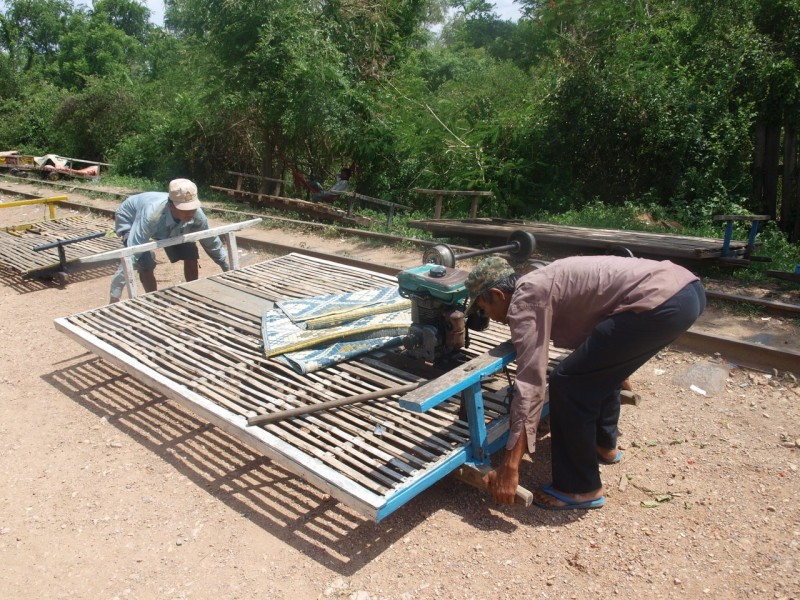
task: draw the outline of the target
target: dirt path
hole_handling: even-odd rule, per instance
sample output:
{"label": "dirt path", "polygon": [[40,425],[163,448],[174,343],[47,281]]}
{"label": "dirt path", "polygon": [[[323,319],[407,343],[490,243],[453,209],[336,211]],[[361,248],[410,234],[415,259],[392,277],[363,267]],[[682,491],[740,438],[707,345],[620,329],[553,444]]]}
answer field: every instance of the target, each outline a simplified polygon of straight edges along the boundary
{"label": "dirt path", "polygon": [[[795,382],[729,367],[706,358],[666,350],[632,377],[643,404],[623,407],[622,464],[602,468],[609,502],[601,511],[559,513],[499,507],[480,493],[455,481],[442,481],[378,524],[366,520],[87,352],[53,329],[53,319],[105,304],[111,269],[90,272],[62,289],[5,276],[0,284],[0,461],[0,588],[6,598],[146,599],[151,598],[511,598],[527,596],[554,598],[800,598],[800,453],[800,389]],[[310,247],[375,257],[385,264],[417,264],[418,252],[402,253],[294,232],[269,231]],[[523,464],[523,483],[532,488],[549,481],[549,438],[543,429],[538,454]],[[790,323],[755,318],[744,331],[797,337]],[[0,226],[39,220],[41,209],[0,209]],[[156,271],[160,287],[180,282],[181,274],[163,261]],[[715,314],[708,326],[730,332],[731,316]],[[263,261],[268,256],[246,252],[242,265]],[[216,274],[216,266],[204,258],[200,275]],[[692,382],[707,387],[705,397],[688,389]]]}

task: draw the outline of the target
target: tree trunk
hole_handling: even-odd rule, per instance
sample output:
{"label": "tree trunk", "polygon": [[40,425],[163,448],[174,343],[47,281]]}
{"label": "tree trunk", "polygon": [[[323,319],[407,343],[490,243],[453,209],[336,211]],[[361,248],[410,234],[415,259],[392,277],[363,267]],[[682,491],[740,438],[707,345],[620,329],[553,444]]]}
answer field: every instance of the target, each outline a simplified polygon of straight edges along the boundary
{"label": "tree trunk", "polygon": [[766,210],[766,214],[769,214],[774,221],[777,217],[777,200],[780,150],[781,125],[770,125],[766,127],[765,135],[764,172],[763,205]]}
{"label": "tree trunk", "polygon": [[753,186],[750,205],[751,209],[754,213],[764,213],[764,182],[765,178],[764,173],[765,149],[766,129],[764,124],[758,122],[755,127],[752,175],[753,181]]}
{"label": "tree trunk", "polygon": [[794,238],[800,216],[800,180],[798,166],[797,129],[787,123],[784,130],[783,174],[780,217],[779,228]]}

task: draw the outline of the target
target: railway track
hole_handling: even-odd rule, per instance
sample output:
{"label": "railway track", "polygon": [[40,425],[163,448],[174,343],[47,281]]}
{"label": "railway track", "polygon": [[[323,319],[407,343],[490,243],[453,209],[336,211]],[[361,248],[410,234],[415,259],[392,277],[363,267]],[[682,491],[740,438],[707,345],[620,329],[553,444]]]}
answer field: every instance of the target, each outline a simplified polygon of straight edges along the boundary
{"label": "railway track", "polygon": [[[691,329],[677,340],[673,346],[698,354],[719,355],[738,365],[766,372],[785,371],[800,375],[800,352],[727,338]],[[395,276],[401,269],[368,261],[311,250],[240,235],[236,238],[240,247],[281,255],[293,252]],[[711,290],[707,290],[708,298],[722,303],[753,306],[777,316],[796,318],[800,315],[800,305],[743,295]],[[390,243],[406,243],[429,247],[436,242],[351,229],[338,229],[350,235],[377,238]],[[62,202],[63,206],[79,210],[88,210],[114,219],[112,210],[75,202]],[[253,213],[209,207],[207,212],[240,216],[244,218],[252,217]],[[281,217],[269,216],[272,220],[313,227],[317,224]],[[0,187],[0,191],[30,197],[40,197],[34,194],[26,194]],[[473,249],[466,247],[452,246],[459,251],[468,251]],[[321,229],[327,225],[318,225]]]}

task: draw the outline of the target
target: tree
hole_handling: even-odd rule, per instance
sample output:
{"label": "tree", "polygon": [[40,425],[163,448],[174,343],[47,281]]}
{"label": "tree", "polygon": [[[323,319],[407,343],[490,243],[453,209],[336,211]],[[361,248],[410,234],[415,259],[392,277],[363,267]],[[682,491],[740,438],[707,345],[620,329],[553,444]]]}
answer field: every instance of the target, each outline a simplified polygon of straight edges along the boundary
{"label": "tree", "polygon": [[0,17],[0,47],[7,52],[10,61],[16,69],[29,71],[33,68],[54,61],[59,50],[61,38],[67,31],[68,24],[74,12],[71,2],[67,0],[7,0],[7,12]]}

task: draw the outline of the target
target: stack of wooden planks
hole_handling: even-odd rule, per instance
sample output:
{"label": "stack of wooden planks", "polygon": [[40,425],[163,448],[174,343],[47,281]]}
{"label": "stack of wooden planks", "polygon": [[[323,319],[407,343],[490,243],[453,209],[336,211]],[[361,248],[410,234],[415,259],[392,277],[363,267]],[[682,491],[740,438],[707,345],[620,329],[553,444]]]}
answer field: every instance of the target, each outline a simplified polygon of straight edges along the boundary
{"label": "stack of wooden planks", "polygon": [[[33,250],[37,246],[59,241],[63,241],[110,230],[110,223],[84,215],[77,216],[10,227],[0,229],[0,265],[6,269],[24,277],[30,277],[60,268],[59,252],[56,247],[40,251]],[[117,249],[122,247],[122,240],[113,235],[109,237],[101,237],[82,241],[64,246],[65,256],[68,265],[79,258]]]}
{"label": "stack of wooden planks", "polygon": [[[548,253],[581,252],[605,253],[622,247],[631,251],[635,256],[647,258],[698,260],[718,259],[722,257],[723,240],[679,235],[612,229],[604,229],[487,218],[458,220],[452,219],[413,221],[407,225],[431,232],[438,237],[464,238],[474,241],[482,241],[493,245],[504,244],[514,230],[524,230],[534,234],[538,248]],[[730,257],[743,256],[748,242],[731,241],[729,252]]]}
{"label": "stack of wooden planks", "polygon": [[296,198],[290,198],[215,186],[210,186],[212,190],[222,193],[255,206],[261,206],[276,209],[293,211],[320,219],[358,225],[368,225],[372,223],[371,219],[342,210],[325,203],[318,203]]}

